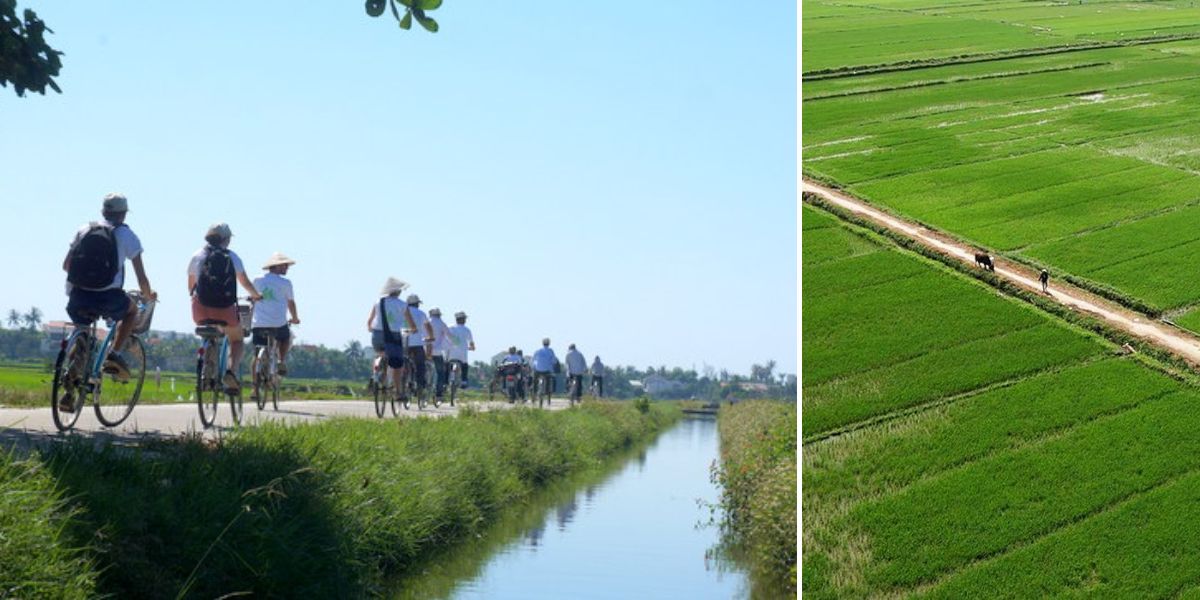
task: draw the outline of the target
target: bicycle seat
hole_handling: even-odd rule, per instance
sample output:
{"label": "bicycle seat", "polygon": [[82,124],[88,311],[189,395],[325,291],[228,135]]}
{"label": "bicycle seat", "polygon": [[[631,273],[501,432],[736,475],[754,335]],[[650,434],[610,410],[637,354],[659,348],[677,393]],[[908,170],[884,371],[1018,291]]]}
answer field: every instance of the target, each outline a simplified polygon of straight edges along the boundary
{"label": "bicycle seat", "polygon": [[224,324],[224,322],[219,323],[209,324],[204,324],[196,328],[195,331],[196,335],[202,337],[220,337],[223,333],[215,324]]}

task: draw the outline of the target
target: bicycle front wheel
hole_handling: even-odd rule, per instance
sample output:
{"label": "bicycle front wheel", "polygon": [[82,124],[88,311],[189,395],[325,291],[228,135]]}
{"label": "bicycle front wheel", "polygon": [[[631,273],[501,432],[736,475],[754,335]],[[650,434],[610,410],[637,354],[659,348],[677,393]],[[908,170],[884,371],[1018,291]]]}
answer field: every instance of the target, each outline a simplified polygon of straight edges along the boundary
{"label": "bicycle front wheel", "polygon": [[[77,367],[82,366],[75,354],[75,350],[78,339],[68,347],[60,351],[56,360],[51,397],[52,418],[59,431],[66,431],[72,428],[78,419],[83,407],[84,394],[82,390],[82,381],[78,374],[83,370]],[[63,410],[62,406],[74,409],[70,411]]]}
{"label": "bicycle front wheel", "polygon": [[218,403],[222,394],[220,384],[214,374],[216,370],[215,365],[216,361],[206,356],[201,367],[196,389],[196,393],[200,416],[203,427],[208,428],[212,427],[215,421]]}
{"label": "bicycle front wheel", "polygon": [[131,413],[139,398],[144,384],[146,359],[144,343],[137,335],[129,337],[124,354],[128,365],[129,379],[120,378],[114,374],[102,376],[102,385],[97,385],[93,392],[93,405],[98,420],[107,427],[115,427],[121,424]]}
{"label": "bicycle front wheel", "polygon": [[234,423],[237,425],[241,424],[244,412],[243,407],[243,398],[240,389],[235,393],[228,393],[226,394],[228,398]]}
{"label": "bicycle front wheel", "polygon": [[278,412],[279,408],[278,406],[280,393],[280,384],[277,378],[271,383],[271,390],[272,406],[274,411]]}

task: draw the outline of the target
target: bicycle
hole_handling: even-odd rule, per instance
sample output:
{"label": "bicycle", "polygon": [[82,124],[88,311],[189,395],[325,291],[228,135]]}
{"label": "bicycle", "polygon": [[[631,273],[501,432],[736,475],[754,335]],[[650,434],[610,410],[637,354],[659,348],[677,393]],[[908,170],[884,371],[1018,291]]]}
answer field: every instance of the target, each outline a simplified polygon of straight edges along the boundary
{"label": "bicycle", "polygon": [[553,374],[549,372],[537,372],[534,376],[533,392],[538,404],[539,409],[543,407],[543,400],[548,408],[550,404],[550,387]]}
{"label": "bicycle", "polygon": [[[108,332],[103,341],[98,344],[97,326],[98,314],[84,314],[91,322],[85,327],[76,326],[70,335],[62,341],[56,360],[51,393],[52,418],[58,430],[64,432],[74,427],[89,395],[97,418],[106,427],[117,427],[130,415],[140,396],[145,376],[145,346],[139,335],[148,330],[153,311],[153,302],[147,302],[140,293],[130,292],[131,300],[138,303],[137,324],[126,342],[125,356],[129,369],[129,378],[123,381],[114,373],[104,372],[103,365],[108,356],[119,321],[107,320]],[[111,380],[108,394],[113,400],[107,400],[102,392],[105,375]],[[66,411],[63,406],[69,406],[72,410]]]}
{"label": "bicycle", "polygon": [[376,415],[380,418],[384,417],[390,404],[392,416],[398,416],[400,410],[398,406],[403,402],[403,407],[407,409],[407,399],[401,400],[396,397],[389,375],[389,370],[386,357],[378,357],[373,366],[371,384]]}
{"label": "bicycle", "polygon": [[431,396],[431,401],[434,408],[439,407],[442,401],[442,397],[436,393],[437,380],[440,376],[435,367],[435,363],[431,360],[427,360],[426,365],[427,381],[433,380],[432,385],[427,387],[433,387],[435,391]]}
{"label": "bicycle", "polygon": [[599,399],[599,382],[593,376],[589,384],[589,395],[594,399]]}
{"label": "bicycle", "polygon": [[[203,320],[194,332],[202,339],[202,344],[198,352],[196,372],[197,376],[196,393],[202,425],[206,428],[213,427],[222,393],[228,397],[231,413],[234,423],[240,425],[244,411],[240,386],[236,388],[223,386],[223,381],[226,371],[237,365],[228,365],[229,341],[221,326],[230,326],[223,321],[215,320]],[[245,330],[248,323],[249,306],[238,305],[240,323],[236,324]]]}
{"label": "bicycle", "polygon": [[582,383],[583,375],[568,375],[567,392],[568,392],[569,404],[572,406],[582,401]]}
{"label": "bicycle", "polygon": [[259,346],[255,348],[255,366],[252,385],[252,396],[259,410],[264,410],[266,403],[266,391],[270,394],[273,410],[278,411],[278,405],[282,376],[278,371],[278,364],[280,360],[277,341],[272,332],[265,332],[267,342],[265,346]]}

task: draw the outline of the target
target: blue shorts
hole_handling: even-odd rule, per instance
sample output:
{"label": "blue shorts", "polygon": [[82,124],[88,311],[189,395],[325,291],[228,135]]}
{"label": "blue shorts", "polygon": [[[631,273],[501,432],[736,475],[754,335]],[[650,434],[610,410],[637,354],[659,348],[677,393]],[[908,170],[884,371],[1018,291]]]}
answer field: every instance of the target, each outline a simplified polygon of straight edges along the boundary
{"label": "blue shorts", "polygon": [[124,290],[117,288],[99,291],[92,291],[76,287],[71,290],[66,310],[73,323],[79,325],[89,325],[101,318],[120,320],[125,318],[130,306],[131,300]]}

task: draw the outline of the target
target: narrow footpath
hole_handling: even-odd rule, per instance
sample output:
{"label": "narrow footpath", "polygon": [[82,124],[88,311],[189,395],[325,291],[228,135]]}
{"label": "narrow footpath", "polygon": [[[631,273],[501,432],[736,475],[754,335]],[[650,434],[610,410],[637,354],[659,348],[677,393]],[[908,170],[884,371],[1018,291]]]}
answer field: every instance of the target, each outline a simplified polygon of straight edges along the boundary
{"label": "narrow footpath", "polygon": [[[1051,281],[1047,298],[1074,310],[1089,314],[1115,328],[1126,332],[1175,355],[1187,362],[1196,370],[1200,370],[1200,338],[1186,331],[1136,312],[1070,284]],[[898,218],[875,208],[866,202],[815,182],[805,179],[802,184],[803,192],[817,195],[825,201],[893,231],[902,234],[935,251],[971,265],[975,265],[975,249],[967,245],[918,224]],[[1025,266],[994,257],[995,275],[1036,293],[1041,293],[1041,286],[1036,272]]]}

